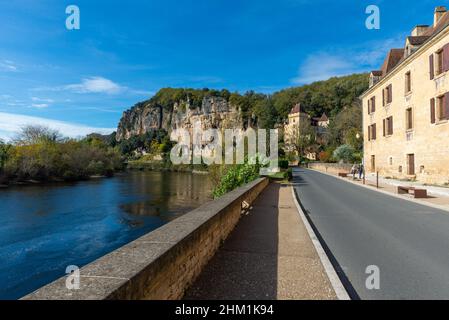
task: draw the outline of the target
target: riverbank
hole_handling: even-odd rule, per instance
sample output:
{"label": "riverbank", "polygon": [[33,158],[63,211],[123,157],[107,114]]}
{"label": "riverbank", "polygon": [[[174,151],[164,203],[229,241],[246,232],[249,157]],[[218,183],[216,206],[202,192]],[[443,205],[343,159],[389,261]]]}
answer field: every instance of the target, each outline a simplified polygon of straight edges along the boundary
{"label": "riverbank", "polygon": [[131,160],[126,163],[126,168],[129,170],[144,170],[151,171],[174,172],[186,172],[198,174],[199,173],[203,174],[207,174],[209,170],[206,165],[190,165],[192,164],[184,165],[173,165],[170,161],[148,160]]}

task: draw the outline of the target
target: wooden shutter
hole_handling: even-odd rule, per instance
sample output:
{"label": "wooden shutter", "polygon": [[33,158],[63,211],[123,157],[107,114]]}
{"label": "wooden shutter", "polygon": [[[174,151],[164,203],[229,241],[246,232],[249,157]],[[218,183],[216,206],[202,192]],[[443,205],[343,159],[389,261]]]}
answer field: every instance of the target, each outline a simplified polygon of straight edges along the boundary
{"label": "wooden shutter", "polygon": [[432,53],[429,57],[429,64],[430,76],[430,80],[433,80],[434,78],[434,56]]}
{"label": "wooden shutter", "polygon": [[386,105],[385,94],[385,89],[383,89],[382,92],[382,105],[385,106]]}
{"label": "wooden shutter", "polygon": [[449,92],[447,92],[444,96],[444,119],[449,119]]}
{"label": "wooden shutter", "polygon": [[442,51],[443,57],[442,57],[443,62],[442,71],[443,72],[449,71],[449,44],[446,44],[443,48],[443,53]]}
{"label": "wooden shutter", "polygon": [[390,120],[389,123],[390,121],[389,126],[389,135],[392,135],[393,133],[393,117],[390,117],[389,120]]}
{"label": "wooden shutter", "polygon": [[368,102],[368,114],[372,113],[371,112],[371,99],[369,99]]}
{"label": "wooden shutter", "polygon": [[368,126],[368,141],[372,140],[371,139],[371,126]]}
{"label": "wooden shutter", "polygon": [[372,127],[373,133],[372,131],[372,136],[373,140],[376,140],[376,124],[373,124]]}
{"label": "wooden shutter", "polygon": [[375,104],[376,100],[375,97],[376,96],[372,97],[372,104],[371,102],[372,106],[372,112],[375,112],[376,108],[376,102]]}
{"label": "wooden shutter", "polygon": [[431,123],[434,124],[435,122],[435,100],[433,97],[430,101],[430,107]]}
{"label": "wooden shutter", "polygon": [[386,136],[386,119],[383,119],[383,136]]}
{"label": "wooden shutter", "polygon": [[393,100],[393,86],[391,83],[388,87],[388,103],[391,103]]}

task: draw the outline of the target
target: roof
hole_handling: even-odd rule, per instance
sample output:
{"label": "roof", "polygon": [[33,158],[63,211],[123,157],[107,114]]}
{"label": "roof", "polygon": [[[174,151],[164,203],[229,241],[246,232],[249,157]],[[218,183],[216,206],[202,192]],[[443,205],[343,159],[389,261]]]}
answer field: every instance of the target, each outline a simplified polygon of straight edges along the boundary
{"label": "roof", "polygon": [[387,55],[386,59],[384,61],[382,68],[382,75],[384,76],[388,74],[395,66],[399,64],[404,57],[404,53],[405,49],[403,48],[398,48],[396,49],[391,49]]}
{"label": "roof", "polygon": [[[407,38],[411,44],[419,46],[430,40],[440,32],[444,29],[449,26],[449,11],[446,11],[446,8],[442,7],[437,7],[435,12],[441,12],[442,14],[440,19],[434,26],[430,26],[421,36],[411,36],[407,37]],[[382,66],[382,72],[381,76],[384,77],[388,74],[397,66],[403,62],[406,58],[404,54],[405,50],[404,48],[396,48],[390,50],[387,55]],[[372,71],[374,76],[380,76],[379,71]]]}
{"label": "roof", "polygon": [[382,71],[380,70],[374,70],[376,71],[371,71],[371,73],[375,76],[382,76]]}
{"label": "roof", "polygon": [[322,122],[326,122],[330,120],[329,119],[325,113],[323,113],[323,114],[319,119],[318,121]]}
{"label": "roof", "polygon": [[430,38],[429,36],[409,36],[407,38],[410,44],[415,45],[420,45],[424,43],[424,42]]}
{"label": "roof", "polygon": [[291,109],[290,114],[294,114],[299,113],[301,108],[299,107],[301,106],[299,102],[298,104],[297,104]]}

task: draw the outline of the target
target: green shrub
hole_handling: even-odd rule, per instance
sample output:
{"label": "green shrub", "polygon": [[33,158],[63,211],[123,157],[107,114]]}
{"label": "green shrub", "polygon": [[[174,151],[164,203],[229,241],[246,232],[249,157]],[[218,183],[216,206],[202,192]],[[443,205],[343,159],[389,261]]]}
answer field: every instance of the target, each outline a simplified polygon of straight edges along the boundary
{"label": "green shrub", "polygon": [[289,167],[289,161],[285,159],[281,159],[283,160],[279,160],[279,164],[278,164],[280,169],[288,169]]}
{"label": "green shrub", "polygon": [[354,161],[355,161],[355,150],[352,146],[348,145],[341,145],[334,151],[333,156],[337,161],[341,161],[346,163],[350,163]]}
{"label": "green shrub", "polygon": [[259,177],[260,165],[258,164],[250,164],[247,162],[244,164],[230,166],[222,171],[225,171],[218,184],[213,191],[213,195],[216,199],[227,193],[235,189],[256,179]]}

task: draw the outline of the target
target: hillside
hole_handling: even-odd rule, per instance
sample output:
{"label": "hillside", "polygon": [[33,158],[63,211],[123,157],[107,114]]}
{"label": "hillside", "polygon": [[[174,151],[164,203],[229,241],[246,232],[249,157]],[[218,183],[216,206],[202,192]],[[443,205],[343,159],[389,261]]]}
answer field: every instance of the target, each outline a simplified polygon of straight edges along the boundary
{"label": "hillside", "polygon": [[368,87],[368,74],[355,74],[342,77],[337,77],[303,86],[290,88],[269,95],[249,91],[243,94],[237,93],[231,93],[225,89],[220,91],[207,89],[163,88],[151,99],[137,104],[132,108],[124,113],[117,130],[117,140],[128,139],[133,136],[139,136],[155,130],[163,130],[169,132],[175,128],[191,128],[193,121],[201,120],[205,128],[220,128],[253,126],[263,128],[272,128],[286,120],[293,105],[300,102],[304,111],[313,116],[318,116],[325,112],[332,117],[340,113],[344,107],[351,106]]}

